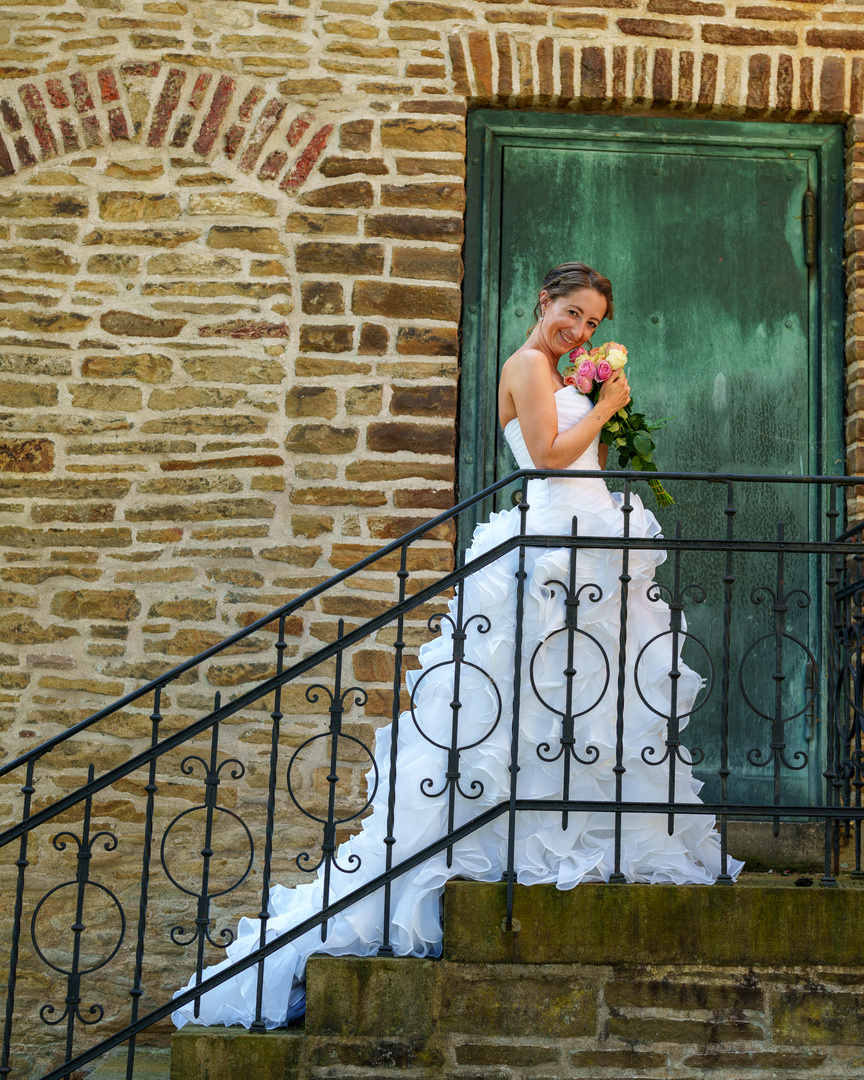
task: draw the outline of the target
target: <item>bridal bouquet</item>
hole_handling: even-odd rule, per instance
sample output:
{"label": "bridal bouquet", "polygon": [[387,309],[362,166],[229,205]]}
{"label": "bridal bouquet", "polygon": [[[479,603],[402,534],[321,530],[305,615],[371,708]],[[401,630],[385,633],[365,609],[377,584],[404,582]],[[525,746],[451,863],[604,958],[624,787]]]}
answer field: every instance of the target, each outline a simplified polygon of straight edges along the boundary
{"label": "bridal bouquet", "polygon": [[[652,459],[655,445],[650,433],[666,425],[664,420],[651,422],[642,414],[625,408],[618,411],[604,426],[601,432],[601,442],[617,449],[619,468],[647,472],[658,471]],[[615,342],[608,342],[589,351],[581,346],[569,353],[570,364],[563,369],[564,383],[575,386],[579,392],[588,396],[596,403],[602,384],[627,363],[627,348]],[[675,503],[657,479],[648,481],[658,505],[664,507]]]}

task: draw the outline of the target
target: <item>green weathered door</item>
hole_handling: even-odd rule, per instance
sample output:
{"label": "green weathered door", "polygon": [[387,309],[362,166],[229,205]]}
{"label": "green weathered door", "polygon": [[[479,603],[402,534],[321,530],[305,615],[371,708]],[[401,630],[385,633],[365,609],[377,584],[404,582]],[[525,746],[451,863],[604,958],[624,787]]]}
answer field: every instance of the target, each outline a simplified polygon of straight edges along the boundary
{"label": "green weathered door", "polygon": [[[657,442],[659,468],[677,471],[794,474],[842,472],[842,131],[835,127],[477,112],[470,115],[468,224],[460,461],[461,495],[480,488],[515,468],[495,418],[495,385],[501,364],[526,336],[541,274],[556,263],[579,258],[612,278],[618,307],[615,321],[601,325],[596,343],[615,338],[631,350],[630,380],[637,403],[651,416],[672,418]],[[769,492],[742,487],[737,493],[736,536],[766,535],[783,519],[787,538],[813,536],[819,510],[803,487]],[[725,489],[678,483],[675,507],[658,513],[667,536],[680,518],[684,536],[725,536]],[[688,607],[692,633],[720,656],[723,570],[719,556],[689,556],[684,577],[706,587],[706,602]],[[817,656],[820,652],[819,585],[801,557],[786,569],[786,589],[807,588],[814,598],[810,609],[790,616],[790,627]],[[686,738],[708,752],[699,772],[714,797],[718,766],[717,711],[708,706],[692,721]],[[771,743],[765,723],[739,704],[730,718],[732,751],[741,762],[744,751]],[[732,669],[770,623],[770,603],[738,608]],[[730,796],[770,802],[771,770],[744,764],[732,776]],[[737,596],[772,582],[773,562],[767,555],[736,567]],[[743,676],[753,699],[766,707],[762,647],[748,659]],[[800,698],[806,676],[806,654],[798,649],[783,690],[789,702]],[[784,791],[797,798],[815,795],[818,771],[788,772]],[[786,726],[790,753],[813,743],[804,716]],[[805,251],[805,207],[816,214],[816,248]],[[698,646],[684,656],[699,668]],[[502,493],[497,505],[510,505],[510,492]]]}

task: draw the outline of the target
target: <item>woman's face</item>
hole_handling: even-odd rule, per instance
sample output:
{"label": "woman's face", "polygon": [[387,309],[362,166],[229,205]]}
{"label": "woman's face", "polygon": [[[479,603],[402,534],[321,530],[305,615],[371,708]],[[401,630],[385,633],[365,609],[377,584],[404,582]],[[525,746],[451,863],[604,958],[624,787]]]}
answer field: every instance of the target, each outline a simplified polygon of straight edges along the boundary
{"label": "woman's face", "polygon": [[566,296],[550,300],[544,290],[540,297],[543,316],[541,328],[553,352],[558,356],[585,343],[592,335],[606,314],[607,304],[606,298],[592,288],[588,287],[575,290]]}

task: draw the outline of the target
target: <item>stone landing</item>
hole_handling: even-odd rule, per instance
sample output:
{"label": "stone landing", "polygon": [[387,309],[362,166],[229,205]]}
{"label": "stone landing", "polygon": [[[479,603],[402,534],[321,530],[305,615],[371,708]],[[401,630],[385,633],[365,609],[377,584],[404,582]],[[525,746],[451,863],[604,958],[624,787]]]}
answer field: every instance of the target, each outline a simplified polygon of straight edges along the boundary
{"label": "stone landing", "polygon": [[312,957],[308,971],[308,1008],[305,1027],[257,1036],[238,1029],[185,1029],[173,1039],[171,1080],[218,1080],[246,1076],[262,1080],[381,1080],[385,1077],[423,1080],[666,1080],[805,1080],[864,1080],[864,888],[854,884],[827,890],[759,879],[733,888],[586,885],[565,893],[546,886],[516,889],[513,932],[504,930],[505,886],[453,881],[445,892],[445,951],[442,960]]}

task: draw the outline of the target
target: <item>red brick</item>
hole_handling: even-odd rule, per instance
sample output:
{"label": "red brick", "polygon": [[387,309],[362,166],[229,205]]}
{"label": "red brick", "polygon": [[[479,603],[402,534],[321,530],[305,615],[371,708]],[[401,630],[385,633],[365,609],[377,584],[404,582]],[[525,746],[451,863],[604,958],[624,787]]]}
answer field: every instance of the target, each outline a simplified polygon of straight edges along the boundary
{"label": "red brick", "polygon": [[605,51],[601,46],[582,47],[581,54],[580,70],[581,84],[581,98],[602,99],[606,96],[606,64]]}
{"label": "red brick", "polygon": [[162,145],[166,133],[172,116],[179,102],[181,91],[186,78],[186,73],[178,68],[170,69],[154,111],[153,118],[146,144],[151,147],[158,147]]}
{"label": "red brick", "polygon": [[693,101],[694,81],[694,54],[684,49],[679,56],[678,101],[688,103]]}
{"label": "red brick", "polygon": [[103,145],[102,137],[99,119],[95,114],[93,114],[82,117],[81,122],[82,129],[84,136],[85,146],[89,148],[98,147]]}
{"label": "red brick", "polygon": [[653,19],[619,18],[616,25],[623,33],[641,37],[657,37],[669,39],[689,40],[693,35],[692,28],[685,24]]}
{"label": "red brick", "polygon": [[295,164],[293,168],[279,185],[281,190],[288,192],[296,190],[308,177],[318,158],[325,148],[330,135],[333,129],[333,125],[328,124],[321,127],[312,137]]}
{"label": "red brick", "polygon": [[543,37],[537,44],[536,54],[539,83],[538,90],[541,103],[547,103],[551,99],[554,89],[553,67],[554,57],[554,43],[552,37]]}
{"label": "red brick", "polygon": [[575,49],[571,46],[562,46],[559,52],[559,63],[560,85],[561,89],[559,105],[564,108],[572,99],[575,92]]}
{"label": "red brick", "polygon": [[769,100],[771,68],[771,59],[769,55],[764,53],[757,53],[750,57],[749,65],[747,103],[748,109],[761,110],[767,109]]}
{"label": "red brick", "polygon": [[189,99],[189,106],[194,110],[199,109],[212,80],[212,73],[202,73],[197,78]]}
{"label": "red brick", "polygon": [[32,84],[24,84],[19,89],[19,93],[29,118],[34,128],[34,132],[41,148],[43,159],[54,157],[57,153],[57,146],[54,135],[48,122],[48,116],[44,101],[36,86]]}
{"label": "red brick", "polygon": [[612,96],[617,101],[623,100],[627,95],[627,87],[626,83],[627,71],[627,53],[628,51],[626,46],[614,46],[613,53]]}
{"label": "red brick", "polygon": [[69,107],[70,103],[60,80],[55,78],[48,78],[45,85],[49,98],[53,107],[57,109],[64,109]]}
{"label": "red brick", "polygon": [[508,33],[498,32],[496,36],[496,49],[498,57],[498,77],[499,101],[505,102],[513,92],[513,63],[511,39]]}
{"label": "red brick", "polygon": [[311,124],[314,118],[308,114],[302,114],[292,119],[286,134],[286,142],[292,147],[296,147]]}
{"label": "red brick", "polygon": [[488,34],[474,30],[468,36],[469,56],[470,54],[477,89],[481,95],[488,97],[492,95],[492,57],[490,41]]}
{"label": "red brick", "polygon": [[854,115],[860,114],[864,108],[864,60],[860,57],[854,57],[852,61],[851,83],[850,94],[849,112]]}
{"label": "red brick", "polygon": [[203,156],[209,153],[213,146],[236,88],[235,80],[227,76],[221,76],[214,93],[210,108],[202,124],[197,138],[192,149],[198,154]]}
{"label": "red brick", "polygon": [[265,91],[263,87],[259,85],[250,89],[246,95],[238,110],[238,119],[244,122],[250,121],[255,107],[260,100],[265,96]]}
{"label": "red brick", "polygon": [[668,104],[671,100],[672,92],[672,54],[669,48],[656,48],[654,55],[654,65],[652,81],[652,96],[655,104],[660,105]]}
{"label": "red brick", "polygon": [[81,72],[75,72],[70,75],[70,82],[72,87],[74,100],[77,111],[82,114],[94,108],[94,103],[90,91],[86,76]]}
{"label": "red brick", "polygon": [[288,159],[287,153],[280,151],[272,151],[267,157],[259,170],[257,175],[259,180],[273,180],[281,171]]}
{"label": "red brick", "polygon": [[800,60],[799,69],[799,109],[803,112],[812,112],[814,107],[813,102],[813,61],[812,57],[804,57]]}
{"label": "red brick", "polygon": [[64,150],[68,153],[79,149],[79,142],[77,134],[72,124],[68,119],[61,117],[58,121],[64,145]]}
{"label": "red brick", "polygon": [[718,70],[718,58],[716,54],[703,54],[701,65],[699,97],[699,105],[710,107],[715,101]]}
{"label": "red brick", "polygon": [[31,167],[37,165],[37,160],[31,149],[28,141],[25,136],[21,136],[15,139],[14,145],[22,167]]}
{"label": "red brick", "polygon": [[778,59],[777,82],[777,109],[782,110],[789,110],[792,106],[792,92],[794,77],[794,69],[792,57],[787,54],[781,54]]}
{"label": "red brick", "polygon": [[820,79],[820,93],[819,108],[824,113],[841,114],[845,107],[846,62],[842,57],[828,56],[823,61]]}
{"label": "red brick", "polygon": [[104,68],[97,72],[97,78],[99,85],[102,102],[107,104],[111,102],[120,100],[120,94],[113,71],[109,68]]}
{"label": "red brick", "polygon": [[242,125],[234,123],[230,127],[224,137],[224,141],[223,152],[228,159],[233,159],[241,143],[247,129]]}
{"label": "red brick", "polygon": [[271,99],[264,108],[251,134],[238,167],[241,172],[248,173],[252,171],[260,155],[263,148],[282,116],[286,108],[286,104],[275,99]]}
{"label": "red brick", "polygon": [[126,115],[120,107],[108,110],[109,137],[112,141],[123,140],[127,140],[130,138]]}
{"label": "red brick", "polygon": [[5,176],[14,175],[15,169],[11,157],[3,139],[0,136],[0,176]]}

